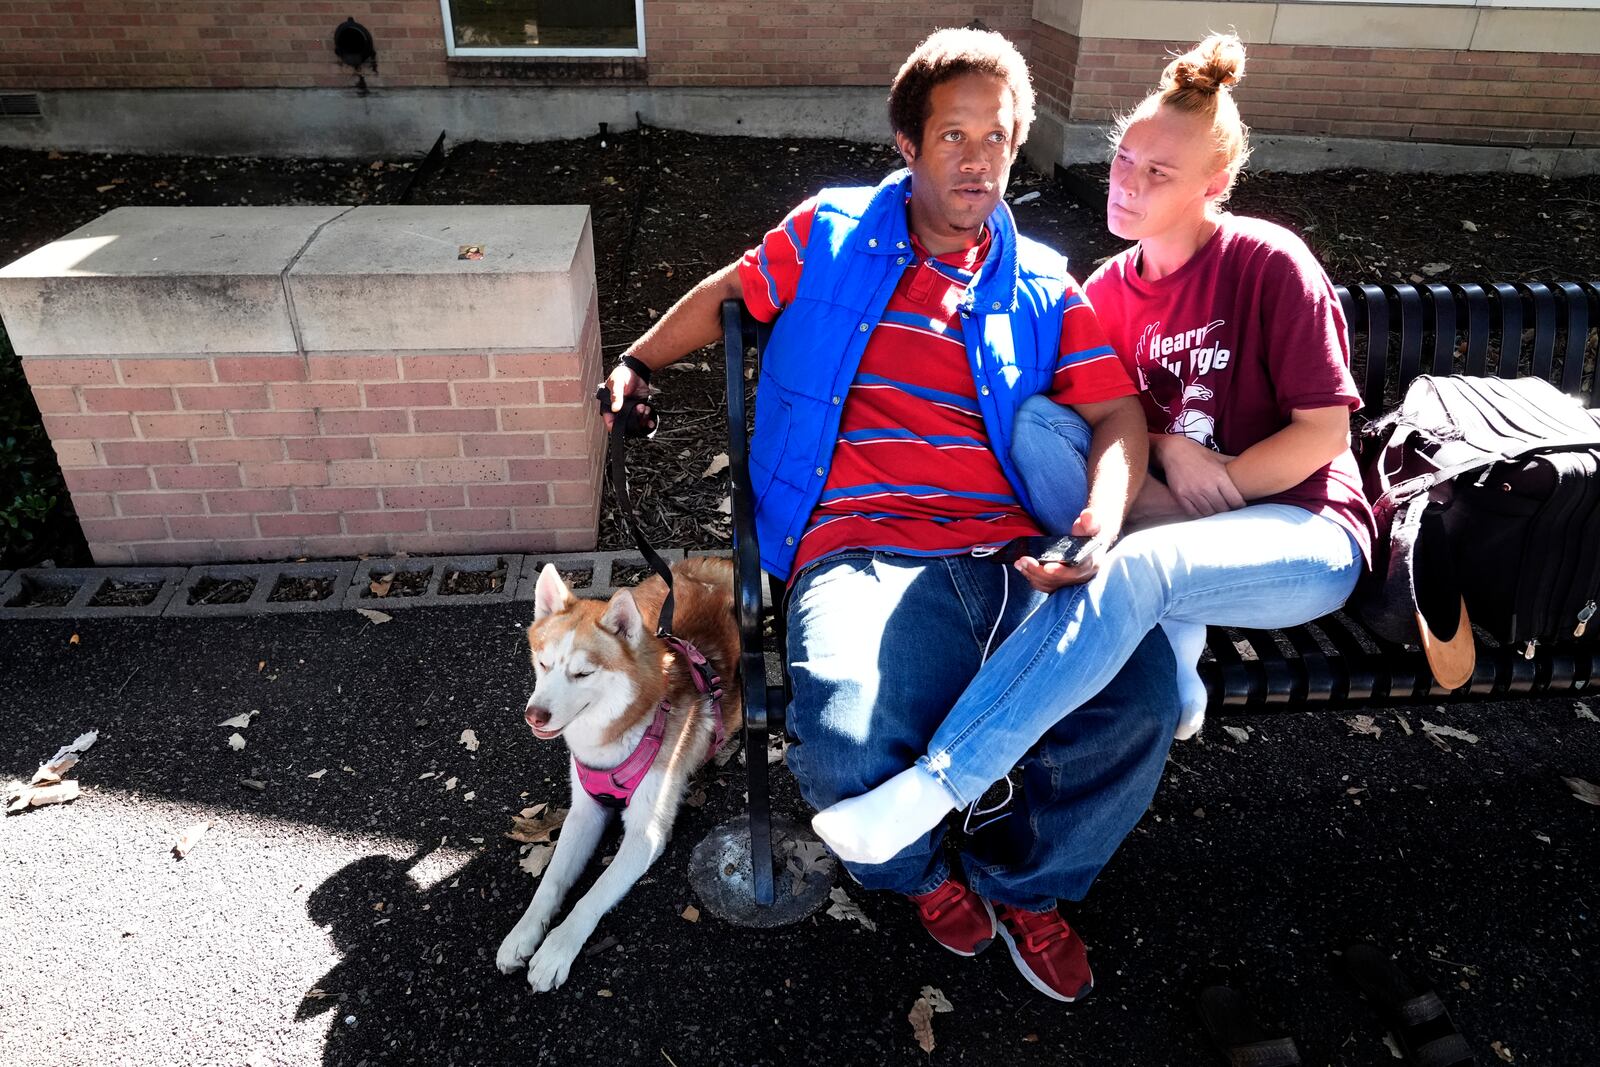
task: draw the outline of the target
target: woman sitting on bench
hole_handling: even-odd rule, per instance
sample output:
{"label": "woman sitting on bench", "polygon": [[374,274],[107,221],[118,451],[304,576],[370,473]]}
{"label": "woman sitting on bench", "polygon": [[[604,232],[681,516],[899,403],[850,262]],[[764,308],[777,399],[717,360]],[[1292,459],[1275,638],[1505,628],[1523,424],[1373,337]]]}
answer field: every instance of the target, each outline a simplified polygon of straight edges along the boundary
{"label": "woman sitting on bench", "polygon": [[[1246,132],[1229,89],[1243,74],[1244,48],[1234,35],[1214,35],[1166,66],[1159,87],[1119,123],[1107,202],[1107,227],[1137,244],[1101,266],[1084,288],[1113,347],[1140,386],[1158,476],[1147,479],[1127,517],[1135,531],[1075,567],[1025,556],[1014,564],[1034,587],[1054,594],[992,654],[915,763],[880,786],[819,812],[812,826],[843,859],[882,864],[958,808],[974,805],[1056,723],[1107,684],[1149,630],[1161,624],[1175,652],[1184,711],[1177,737],[1191,737],[1202,725],[1207,696],[1197,671],[1207,624],[1273,629],[1303,623],[1342,606],[1371,551],[1372,519],[1349,445],[1348,416],[1361,401],[1351,373],[1343,314],[1330,280],[1302,241],[1283,227],[1220,210],[1247,155]],[[1061,473],[1069,463],[1082,469],[1089,433],[1081,418],[1036,396],[1021,409],[1012,452],[1042,525],[1115,542],[1123,516],[1093,516]],[[995,714],[1002,693],[1008,706],[1028,713]]]}

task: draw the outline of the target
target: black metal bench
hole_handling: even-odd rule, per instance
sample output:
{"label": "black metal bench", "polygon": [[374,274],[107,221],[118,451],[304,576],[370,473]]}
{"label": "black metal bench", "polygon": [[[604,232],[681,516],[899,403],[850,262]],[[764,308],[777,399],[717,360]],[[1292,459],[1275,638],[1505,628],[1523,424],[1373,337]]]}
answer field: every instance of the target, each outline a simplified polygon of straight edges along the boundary
{"label": "black metal bench", "polygon": [[[1358,415],[1369,420],[1394,407],[1412,379],[1423,373],[1539,377],[1600,407],[1600,375],[1596,375],[1596,348],[1600,338],[1600,281],[1584,283],[1400,284],[1337,287],[1350,331],[1353,369],[1365,402]],[[1384,641],[1343,611],[1280,632],[1211,627],[1208,660],[1200,665],[1213,709],[1333,707],[1463,699],[1494,699],[1585,689],[1600,667],[1600,642],[1592,638],[1533,650],[1505,647],[1479,631],[1476,669],[1469,683],[1451,692],[1435,683],[1421,650]],[[741,632],[752,857],[770,855],[770,811],[766,752],[769,738],[781,735],[789,691],[786,666],[781,685],[767,685],[766,653],[784,654],[783,584],[769,575],[773,641],[770,649],[763,635],[761,576],[747,463],[746,366],[758,368],[769,330],[749,316],[737,300],[723,304],[729,421],[729,456],[733,487],[733,541]],[[772,865],[755,861],[752,873],[757,904],[773,900]]]}

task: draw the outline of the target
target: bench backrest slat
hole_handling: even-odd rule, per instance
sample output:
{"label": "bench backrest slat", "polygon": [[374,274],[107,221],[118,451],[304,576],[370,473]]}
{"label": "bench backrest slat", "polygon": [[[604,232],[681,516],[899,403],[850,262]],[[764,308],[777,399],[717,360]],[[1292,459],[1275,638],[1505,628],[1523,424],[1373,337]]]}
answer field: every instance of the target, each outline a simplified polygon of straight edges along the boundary
{"label": "bench backrest slat", "polygon": [[1366,382],[1363,391],[1364,403],[1362,414],[1370,418],[1380,413],[1384,403],[1384,386],[1388,363],[1389,331],[1390,315],[1387,296],[1379,286],[1364,284],[1359,287],[1366,313]]}
{"label": "bench backrest slat", "polygon": [[1561,293],[1566,312],[1564,332],[1565,342],[1562,358],[1562,370],[1559,388],[1569,394],[1577,394],[1581,389],[1590,318],[1589,299],[1581,287],[1571,282],[1561,282],[1556,284]]}
{"label": "bench backrest slat", "polygon": [[1426,288],[1432,313],[1433,345],[1433,355],[1430,372],[1436,375],[1447,375],[1453,371],[1457,342],[1457,298],[1448,286],[1431,282]]}
{"label": "bench backrest slat", "polygon": [[1507,379],[1517,377],[1520,360],[1523,319],[1523,304],[1520,293],[1513,285],[1506,283],[1493,283],[1492,288],[1497,296],[1496,307],[1500,314],[1499,359],[1494,376]]}
{"label": "bench backrest slat", "polygon": [[1490,297],[1479,284],[1466,283],[1459,286],[1459,291],[1466,304],[1468,317],[1467,334],[1467,348],[1464,372],[1469,375],[1484,376],[1490,335]]}
{"label": "bench backrest slat", "polygon": [[1421,292],[1414,286],[1398,287],[1395,295],[1399,306],[1401,338],[1400,343],[1400,359],[1399,390],[1402,395],[1407,387],[1421,372],[1421,359],[1423,344],[1423,313]]}
{"label": "bench backrest slat", "polygon": [[1553,385],[1557,383],[1552,372],[1557,320],[1555,295],[1543,283],[1531,282],[1525,284],[1532,297],[1534,309],[1535,332],[1533,343],[1532,375]]}

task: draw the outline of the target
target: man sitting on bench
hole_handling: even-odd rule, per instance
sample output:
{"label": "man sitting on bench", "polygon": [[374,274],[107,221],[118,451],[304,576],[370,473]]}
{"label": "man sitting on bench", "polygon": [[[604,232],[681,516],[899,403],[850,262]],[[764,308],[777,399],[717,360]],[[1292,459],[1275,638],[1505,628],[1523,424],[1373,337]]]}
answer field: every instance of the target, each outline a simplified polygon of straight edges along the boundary
{"label": "man sitting on bench", "polygon": [[[750,465],[763,567],[788,581],[789,764],[808,803],[820,809],[879,785],[915,757],[994,648],[1022,624],[1045,596],[985,555],[1014,539],[1071,527],[1113,542],[1146,466],[1147,441],[1135,389],[1058,253],[1019,236],[1001,194],[1035,111],[1025,60],[1003,36],[983,30],[944,30],[924,40],[903,66],[889,93],[890,120],[906,166],[874,188],[829,188],[803,203],[740,260],[705,279],[629,349],[609,378],[613,412],[644,394],[650,373],[719,338],[721,302],[738,297],[757,319],[777,320],[762,363]],[[1178,717],[1173,656],[1159,630],[1147,637],[1107,689],[1050,730],[1013,773],[1020,786],[1001,808],[966,813],[958,869],[945,856],[942,824],[883,864],[845,864],[860,885],[910,896],[929,934],[950,951],[972,956],[1000,935],[1027,981],[1047,995],[1070,1003],[1094,985],[1083,943],[1057,912],[1058,899],[1079,900],[1152,799]],[[1069,407],[1082,423],[1060,423],[1076,444],[1049,501],[1029,497],[1011,458],[1012,423],[1033,395]],[[1094,574],[1097,552],[1078,564],[1029,563],[1070,581]]]}

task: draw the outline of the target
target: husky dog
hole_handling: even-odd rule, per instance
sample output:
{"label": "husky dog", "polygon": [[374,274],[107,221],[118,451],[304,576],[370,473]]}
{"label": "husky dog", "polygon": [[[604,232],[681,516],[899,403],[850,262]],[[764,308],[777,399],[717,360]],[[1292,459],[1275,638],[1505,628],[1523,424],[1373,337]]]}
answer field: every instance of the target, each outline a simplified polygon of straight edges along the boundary
{"label": "husky dog", "polygon": [[[714,693],[705,692],[683,654],[654,634],[667,585],[655,575],[634,589],[618,591],[608,602],[575,598],[554,567],[546,564],[535,585],[535,620],[527,632],[537,681],[524,715],[539,740],[564,739],[570,751],[571,805],[554,853],[529,907],[499,947],[495,963],[505,974],[527,965],[529,985],[538,993],[559,987],[602,916],[615,905],[664,851],[690,775],[711,757],[717,739],[734,734],[743,723],[737,672],[739,637],[734,610],[733,565],[723,558],[692,558],[674,565],[674,632],[702,654],[721,683],[720,710]],[[592,855],[613,813],[622,809],[623,837],[615,858],[560,924],[550,929],[567,893]]]}

